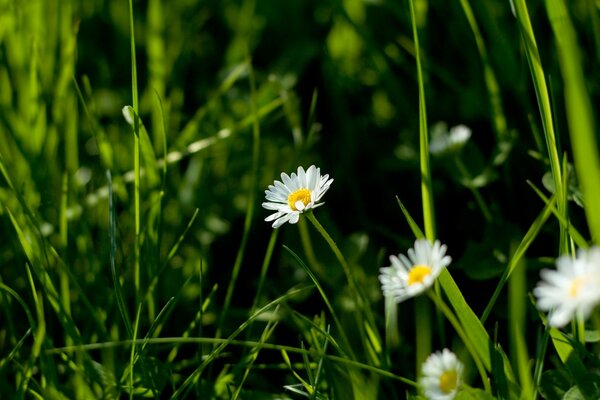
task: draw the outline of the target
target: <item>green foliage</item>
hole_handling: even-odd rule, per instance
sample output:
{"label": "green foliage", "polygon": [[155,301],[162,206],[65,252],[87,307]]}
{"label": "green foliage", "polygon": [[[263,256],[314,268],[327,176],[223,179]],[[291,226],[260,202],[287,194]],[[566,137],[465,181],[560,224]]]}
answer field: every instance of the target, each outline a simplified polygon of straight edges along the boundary
{"label": "green foliage", "polygon": [[[0,0],[0,397],[63,399],[120,398],[385,399],[424,398],[419,382],[422,362],[433,351],[447,347],[457,354],[466,369],[455,399],[595,399],[600,397],[599,350],[600,315],[596,309],[587,322],[578,318],[562,329],[551,327],[531,295],[543,268],[552,269],[558,256],[597,244],[600,233],[600,159],[594,106],[600,94],[600,7],[589,0],[442,1],[438,0],[368,1],[355,0],[263,2],[252,0],[203,1]],[[452,262],[426,294],[399,304],[383,297],[378,276],[391,254],[405,253],[417,237],[446,243]],[[335,179],[321,206],[275,231],[264,221],[263,191],[284,173],[314,164]],[[437,128],[465,124],[473,130],[470,140],[441,154],[430,154],[429,144]]]}

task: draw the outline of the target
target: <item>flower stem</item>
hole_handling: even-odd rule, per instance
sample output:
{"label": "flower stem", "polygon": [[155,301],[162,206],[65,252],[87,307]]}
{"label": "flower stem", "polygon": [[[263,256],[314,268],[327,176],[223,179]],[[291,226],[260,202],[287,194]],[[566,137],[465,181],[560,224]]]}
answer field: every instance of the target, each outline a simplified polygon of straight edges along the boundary
{"label": "flower stem", "polygon": [[[483,215],[487,222],[491,222],[493,217],[481,194],[477,188],[470,185],[469,184],[468,188],[472,193]],[[455,163],[460,172],[463,177],[469,181],[473,180],[466,167],[460,158],[457,156],[454,157]]]}
{"label": "flower stem", "polygon": [[318,221],[312,212],[308,212],[310,213],[306,213],[308,219],[315,227],[323,237],[329,245],[338,260],[342,266],[352,292],[356,292],[356,285],[352,274],[348,264],[335,242],[323,227]]}

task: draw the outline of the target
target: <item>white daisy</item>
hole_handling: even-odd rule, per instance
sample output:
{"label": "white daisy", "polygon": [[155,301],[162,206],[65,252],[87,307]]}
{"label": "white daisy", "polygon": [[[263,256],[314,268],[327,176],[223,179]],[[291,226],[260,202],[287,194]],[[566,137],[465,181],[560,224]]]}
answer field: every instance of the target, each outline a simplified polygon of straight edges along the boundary
{"label": "white daisy", "polygon": [[463,364],[459,361],[454,353],[447,349],[443,349],[443,351],[431,354],[422,365],[422,376],[419,382],[424,395],[428,400],[449,400],[453,399],[462,382]]}
{"label": "white daisy", "polygon": [[453,127],[447,132],[447,125],[443,122],[435,124],[432,130],[432,137],[429,146],[430,153],[437,155],[440,154],[451,151],[455,151],[463,147],[470,138],[472,133],[471,129],[464,125],[460,125]]}
{"label": "white daisy", "polygon": [[567,255],[563,255],[556,260],[557,270],[549,270],[545,269],[540,272],[542,279],[532,293],[537,297],[537,307],[543,311],[549,311],[548,322],[550,326],[559,328],[564,326],[577,315],[585,319],[589,316],[596,305],[600,303],[600,248],[595,246],[587,250],[580,248],[575,259]]}
{"label": "white daisy", "polygon": [[276,180],[273,185],[269,185],[268,190],[264,191],[267,202],[261,203],[265,209],[277,211],[265,219],[265,221],[274,221],[273,228],[278,228],[286,222],[293,224],[298,222],[300,214],[324,204],[318,202],[329,188],[334,179],[330,179],[328,174],[321,176],[319,168],[312,165],[305,171],[303,167],[298,167],[297,173],[293,173],[289,176],[284,173],[281,174],[282,182]]}
{"label": "white daisy", "polygon": [[429,288],[442,270],[450,264],[451,260],[450,256],[445,255],[447,247],[436,240],[433,245],[426,239],[415,240],[414,248],[408,249],[408,257],[402,254],[389,256],[391,266],[387,267],[381,268],[379,278],[384,296],[391,297],[398,303],[415,296]]}

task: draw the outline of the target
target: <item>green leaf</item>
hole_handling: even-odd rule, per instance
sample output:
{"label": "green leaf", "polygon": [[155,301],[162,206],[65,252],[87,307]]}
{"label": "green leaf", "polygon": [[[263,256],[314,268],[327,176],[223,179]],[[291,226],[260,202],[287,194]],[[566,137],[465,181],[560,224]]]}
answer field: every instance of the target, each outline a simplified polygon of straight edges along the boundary
{"label": "green leaf", "polygon": [[468,387],[463,387],[458,391],[456,395],[455,400],[494,400],[494,397],[492,395],[481,389]]}
{"label": "green leaf", "polygon": [[542,374],[538,389],[539,392],[542,397],[547,400],[561,400],[572,384],[572,382],[565,370],[549,370]]}

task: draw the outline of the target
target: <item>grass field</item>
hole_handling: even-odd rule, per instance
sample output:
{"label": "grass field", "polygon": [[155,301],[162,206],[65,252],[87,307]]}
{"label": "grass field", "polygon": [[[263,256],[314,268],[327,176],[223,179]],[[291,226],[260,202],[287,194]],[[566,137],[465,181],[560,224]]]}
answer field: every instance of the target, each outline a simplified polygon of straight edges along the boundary
{"label": "grass field", "polygon": [[600,98],[600,2],[593,0],[401,0],[258,1],[254,0],[0,0],[0,399],[492,399],[600,399],[600,189],[600,163],[596,115]]}

